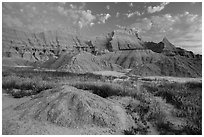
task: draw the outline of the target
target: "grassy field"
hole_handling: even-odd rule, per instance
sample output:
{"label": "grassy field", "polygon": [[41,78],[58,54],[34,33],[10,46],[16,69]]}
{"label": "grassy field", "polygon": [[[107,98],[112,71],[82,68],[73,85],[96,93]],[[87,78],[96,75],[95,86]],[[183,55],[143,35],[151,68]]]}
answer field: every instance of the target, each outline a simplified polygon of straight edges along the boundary
{"label": "grassy field", "polygon": [[[11,95],[16,98],[20,98],[26,96],[36,95],[44,90],[49,89],[66,84],[73,86],[79,89],[82,89],[102,97],[109,99],[118,97],[121,99],[115,99],[120,102],[125,98],[129,98],[128,103],[122,103],[127,112],[135,121],[138,126],[137,127],[133,127],[124,131],[124,134],[148,134],[148,130],[150,130],[150,124],[157,130],[159,134],[194,134],[202,134],[202,83],[197,81],[180,83],[175,82],[173,83],[167,80],[161,81],[157,83],[155,80],[137,81],[122,81],[122,83],[112,82],[115,77],[111,76],[103,76],[89,73],[83,74],[77,74],[65,72],[39,71],[33,71],[32,69],[22,68],[4,68],[2,72],[2,85],[3,91]],[[133,86],[134,83],[137,86]]]}
{"label": "grassy field", "polygon": [[186,120],[186,124],[183,130],[188,134],[202,134],[202,83],[194,82],[189,82],[185,83],[165,83],[158,85],[153,84],[155,85],[146,84],[148,85],[143,85],[145,89],[153,95],[161,98],[166,101],[166,103],[173,105],[176,111],[172,114],[176,117],[183,118]]}

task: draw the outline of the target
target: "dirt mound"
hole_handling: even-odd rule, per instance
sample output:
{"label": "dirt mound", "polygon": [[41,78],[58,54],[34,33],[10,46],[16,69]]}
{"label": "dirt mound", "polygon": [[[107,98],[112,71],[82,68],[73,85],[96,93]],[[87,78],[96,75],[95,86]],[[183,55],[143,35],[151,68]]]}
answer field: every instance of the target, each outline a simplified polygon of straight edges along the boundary
{"label": "dirt mound", "polygon": [[123,68],[115,64],[109,63],[108,61],[104,60],[102,60],[100,56],[96,56],[90,53],[86,52],[81,52],[77,54],[64,54],[62,55],[58,58],[52,58],[49,60],[43,63],[41,67],[45,68],[54,69],[65,71],[73,72],[78,73],[82,73],[98,71],[107,70],[112,70],[121,71],[122,69]]}
{"label": "dirt mound", "polygon": [[[127,115],[121,107],[106,99],[98,96],[94,94],[68,86],[63,86],[60,88],[53,89],[42,92],[29,101],[26,102],[15,108],[15,110],[21,111],[20,119],[26,119],[32,118],[39,121],[45,121],[53,123],[51,124],[56,124],[63,127],[82,128],[88,126],[106,127],[109,128],[118,129],[125,128],[124,125],[126,126]],[[123,113],[123,117],[119,117],[121,112]]]}

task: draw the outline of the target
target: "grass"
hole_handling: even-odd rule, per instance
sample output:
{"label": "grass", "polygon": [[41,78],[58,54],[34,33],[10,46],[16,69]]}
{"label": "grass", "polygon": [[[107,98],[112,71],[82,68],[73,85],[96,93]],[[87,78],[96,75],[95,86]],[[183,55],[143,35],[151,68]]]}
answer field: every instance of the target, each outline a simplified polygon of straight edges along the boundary
{"label": "grass", "polygon": [[99,82],[75,82],[71,84],[73,86],[79,89],[88,90],[93,93],[98,95],[104,98],[106,98],[112,96],[133,96],[137,95],[138,91],[135,90],[137,89],[130,88],[126,86],[113,83]]}
{"label": "grass", "polygon": [[[102,97],[107,98],[112,96],[129,97],[140,102],[139,105],[131,104],[131,102],[125,106],[126,112],[131,115],[138,127],[131,127],[130,129],[124,130],[124,134],[147,134],[148,127],[147,122],[153,123],[161,134],[179,134],[183,133],[190,134],[202,134],[202,83],[194,82],[182,83],[169,83],[166,81],[164,81],[159,84],[155,84],[155,82],[150,82],[153,80],[146,80],[140,88],[133,86],[131,82],[127,81],[119,83],[111,83],[111,80],[115,77],[110,77],[97,75],[89,73],[83,74],[77,74],[66,72],[56,72],[38,71],[34,71],[29,69],[19,68],[11,68],[3,70],[2,75],[2,88],[6,90],[8,93],[17,98],[33,95],[37,94],[44,90],[52,88],[58,86],[63,82],[71,85],[79,89],[86,90]],[[163,107],[161,106],[165,103],[173,105],[175,109],[172,113],[172,115],[178,118],[184,118],[187,123],[182,130],[177,130],[172,128],[172,122],[167,120],[167,116]],[[137,119],[133,117],[134,112],[138,114],[140,118]],[[162,101],[156,100],[161,97]],[[108,84],[106,80],[110,81]]]}
{"label": "grass", "polygon": [[[129,96],[135,99],[140,101],[140,105],[133,107],[135,105],[127,106],[126,110],[131,114],[133,113],[137,113],[141,116],[141,121],[151,121],[155,124],[158,130],[161,131],[161,134],[179,134],[183,133],[192,134],[201,134],[202,128],[202,120],[201,122],[202,116],[202,94],[201,89],[202,91],[202,86],[200,83],[190,82],[182,84],[180,83],[171,83],[163,82],[159,85],[153,84],[144,85],[139,92],[136,88],[133,88],[127,85],[111,83],[99,82],[76,82],[71,85],[80,89],[87,90],[104,98],[112,96],[123,96],[121,97]],[[163,110],[162,106],[165,102],[173,105],[177,111],[174,112],[174,116],[178,118],[185,118],[188,124],[184,125],[184,129],[181,131],[172,128],[172,124],[167,118],[166,110]],[[143,134],[144,129],[148,127],[145,126],[145,122],[143,122],[142,128],[139,127],[135,128],[133,127],[128,130],[124,131],[124,134],[139,134],[137,133]],[[160,102],[156,97],[159,97],[166,101]]]}
{"label": "grass", "polygon": [[66,80],[70,80],[71,81],[75,80],[80,81],[96,81],[101,80],[99,81],[104,81],[104,79],[111,79],[110,75],[109,77],[107,77],[90,73],[80,74],[68,72],[56,71],[37,71],[32,70],[34,69],[28,68],[4,68],[2,73],[2,77],[10,76],[11,75],[15,75],[21,77],[27,77],[32,78],[38,76],[42,78],[44,80],[49,80],[58,79],[63,80],[61,79],[66,78]]}
{"label": "grass", "polygon": [[188,124],[186,124],[183,132],[185,132],[189,134],[202,134],[202,83],[193,82],[190,82],[186,83],[166,83],[159,85],[144,85],[144,89],[145,87],[149,92],[155,96],[158,96],[166,100],[167,103],[171,104],[178,110],[174,112],[174,115],[178,117],[185,118]]}
{"label": "grass", "polygon": [[56,86],[56,84],[55,83],[42,80],[43,79],[39,77],[29,78],[25,78],[17,76],[5,76],[7,77],[3,77],[2,82],[2,88],[5,89],[6,89],[7,93],[11,94],[12,96],[16,98],[20,98],[26,96],[34,95],[39,93],[44,90],[49,89],[50,89]]}
{"label": "grass", "polygon": [[67,72],[62,72],[42,71],[34,71],[33,69],[29,68],[3,68],[2,75],[2,88],[14,97],[19,98],[26,96],[34,95],[39,93],[44,90],[52,88],[62,84],[62,82],[68,83],[74,81],[105,81],[105,79],[112,79],[112,77],[106,77],[89,73],[83,74],[79,74]]}
{"label": "grass", "polygon": [[[111,97],[111,96],[130,97],[134,100],[138,100],[140,103],[139,105],[135,105],[133,102],[128,104],[125,108],[127,113],[132,116],[132,117],[135,121],[136,124],[137,122],[137,127],[132,127],[126,130],[124,130],[124,134],[127,135],[143,134],[147,134],[149,126],[148,128],[147,121],[153,121],[153,120],[157,121],[158,125],[161,124],[165,123],[165,117],[166,117],[165,113],[161,110],[159,102],[149,93],[145,90],[142,89],[139,91],[135,88],[130,87],[124,82],[125,85],[121,84],[110,83],[100,82],[75,82],[71,84],[71,85],[79,89],[87,90],[104,98]],[[140,114],[139,115],[140,119],[134,118],[134,113]]]}

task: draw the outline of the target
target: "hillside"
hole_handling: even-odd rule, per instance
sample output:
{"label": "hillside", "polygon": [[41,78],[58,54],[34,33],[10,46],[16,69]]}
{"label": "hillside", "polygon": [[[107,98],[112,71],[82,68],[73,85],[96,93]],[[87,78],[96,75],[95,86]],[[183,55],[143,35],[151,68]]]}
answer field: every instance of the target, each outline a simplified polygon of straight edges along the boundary
{"label": "hillside", "polygon": [[50,31],[38,33],[33,33],[16,30],[9,28],[3,28],[2,43],[3,65],[10,66],[27,66],[33,65],[38,67],[79,73],[108,70],[121,71],[123,69],[131,69],[130,74],[133,74],[149,76],[153,75],[166,76],[193,77],[202,77],[202,55],[195,55],[193,52],[174,46],[165,36],[162,41],[158,43],[150,42],[145,42],[139,37],[137,32],[131,29],[125,29],[115,30],[107,34],[102,35],[90,40],[86,39],[83,37],[61,31]]}
{"label": "hillside", "polygon": [[51,58],[47,61],[43,62],[39,67],[43,68],[54,69],[63,71],[67,71],[77,73],[82,73],[98,71],[107,70],[113,70],[122,71],[123,68],[113,63],[109,63],[108,61],[101,59],[101,57],[100,56],[96,56],[90,53],[86,52],[81,52],[77,54],[66,53],[62,54],[59,58]]}
{"label": "hillside", "polygon": [[107,60],[111,62],[119,65],[127,69],[132,69],[129,74],[133,74],[145,76],[152,76],[156,75],[161,76],[161,75],[166,76],[171,76],[192,77],[201,77],[202,75],[202,63],[200,59],[192,58],[187,58],[182,56],[176,55],[178,56],[167,56],[163,54],[152,52],[154,51],[148,50],[133,50],[129,51],[120,51],[112,53],[112,52],[109,53],[103,56],[105,60]]}

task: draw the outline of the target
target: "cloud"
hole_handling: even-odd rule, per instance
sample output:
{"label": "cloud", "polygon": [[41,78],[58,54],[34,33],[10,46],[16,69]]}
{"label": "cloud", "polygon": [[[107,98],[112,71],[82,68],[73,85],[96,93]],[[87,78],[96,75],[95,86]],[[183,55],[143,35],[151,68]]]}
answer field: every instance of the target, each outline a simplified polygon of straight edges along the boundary
{"label": "cloud", "polygon": [[74,32],[81,28],[88,26],[92,26],[95,24],[93,24],[96,19],[95,14],[94,16],[90,10],[84,10],[86,3],[69,4],[60,2],[61,3],[31,3],[33,2],[25,3],[21,2],[17,3],[13,3],[11,2],[9,3],[4,3],[2,4],[2,8],[3,26],[16,27],[18,27],[25,30],[30,30],[36,32],[47,30],[60,29],[64,30],[66,29]]}
{"label": "cloud", "polygon": [[129,26],[131,28],[135,30],[136,30],[141,33],[141,32],[145,32],[151,29],[153,24],[151,20],[147,18],[142,18],[144,19],[140,20],[133,24]]}
{"label": "cloud", "polygon": [[11,17],[10,15],[3,15],[3,21],[2,19],[3,25],[5,25],[9,27],[23,27],[23,23],[21,22],[19,18],[15,17]]}
{"label": "cloud", "polygon": [[58,5],[57,10],[61,15],[65,15],[65,17],[68,13],[68,11],[63,8],[65,7],[59,6]]}
{"label": "cloud", "polygon": [[77,9],[77,6],[76,6],[72,4],[68,5],[72,8],[70,9]]}
{"label": "cloud", "polygon": [[2,6],[2,14],[3,20],[2,22],[3,26],[16,27],[22,28],[22,29],[26,30],[30,30],[36,32],[47,30],[59,29],[73,31],[73,33],[78,31],[86,27],[91,27],[98,23],[98,24],[102,24],[106,23],[107,20],[110,19],[111,15],[107,13],[97,14],[93,14],[91,10],[85,10],[86,4],[87,3],[61,3],[63,2],[57,3],[43,3],[45,2],[39,3],[32,2],[26,3],[15,3],[9,2],[11,3],[3,3]]}
{"label": "cloud", "polygon": [[176,21],[175,17],[173,17],[169,14],[164,14],[166,15],[158,16],[152,16],[151,20],[154,26],[153,26],[155,30],[159,30],[157,31],[162,32],[170,31],[171,29],[171,27]]}
{"label": "cloud", "polygon": [[202,33],[198,32],[194,33],[190,32],[188,33],[184,34],[186,35],[181,35],[180,37],[174,38],[173,37],[172,42],[176,44],[178,46],[186,49],[187,50],[194,51],[194,53],[198,54],[202,54]]}
{"label": "cloud", "polygon": [[119,25],[117,25],[115,26],[121,29],[123,29],[127,28],[127,27]]}
{"label": "cloud", "polygon": [[165,6],[169,4],[169,2],[164,2],[162,3],[158,6],[153,6],[155,7],[149,6],[147,9],[148,13],[152,13],[159,12],[165,8]]}
{"label": "cloud", "polygon": [[135,12],[123,14],[125,15],[129,18],[130,18],[136,15],[139,16],[143,15],[138,11],[135,11]]}
{"label": "cloud", "polygon": [[61,15],[68,16],[68,15],[73,19],[73,23],[76,24],[76,22],[79,26],[81,30],[84,27],[88,26],[92,26],[96,23],[93,22],[98,22],[98,24],[105,23],[111,16],[111,15],[107,13],[108,14],[103,14],[103,13],[101,14],[93,15],[91,10],[82,10],[82,7],[86,6],[84,5],[86,4],[82,4],[82,6],[78,7],[72,5],[71,7],[73,8],[69,9],[65,9],[64,7],[58,6],[58,11]]}
{"label": "cloud", "polygon": [[118,18],[120,16],[120,12],[117,12],[116,14],[116,18]]}
{"label": "cloud", "polygon": [[78,9],[84,9],[86,7],[86,3],[85,2],[81,2],[82,5],[78,7],[80,8]]}
{"label": "cloud", "polygon": [[[182,14],[178,14],[173,16],[170,14],[166,14],[158,16],[152,16],[148,18],[138,19],[137,19],[135,23],[130,26],[134,27],[132,26],[136,27],[139,26],[141,30],[145,31],[150,30],[157,32],[166,32],[173,31],[179,33],[177,32],[183,31],[181,32],[192,30],[197,31],[201,30],[201,17],[195,14],[191,14],[188,12],[186,12]],[[139,25],[134,25],[134,24],[138,24]],[[150,24],[152,24],[151,26],[150,28]]]}
{"label": "cloud", "polygon": [[91,26],[95,25],[95,23],[91,22],[90,25]]}
{"label": "cloud", "polygon": [[62,15],[66,16],[70,16],[73,20],[74,23],[78,23],[79,27],[82,28],[86,26],[88,26],[97,18],[92,14],[91,10],[82,10],[82,7],[84,7],[84,3],[82,6],[78,7],[77,7],[72,4],[70,4],[71,8],[72,9],[66,9],[66,8],[62,6],[58,6],[57,9],[58,12]]}
{"label": "cloud", "polygon": [[201,52],[202,44],[202,17],[198,15],[189,13],[190,12],[185,12],[181,14],[172,15],[170,14],[166,14],[158,16],[152,16],[148,18],[137,19],[135,23],[131,24],[129,27],[134,29],[137,30],[144,39],[145,40],[158,42],[165,36],[167,36],[170,41],[174,43],[176,45],[188,50],[194,51],[195,53],[199,53],[198,50],[193,50],[193,45],[197,45],[198,47],[200,44],[200,50]]}
{"label": "cloud", "polygon": [[97,14],[98,20],[99,18],[98,24],[105,23],[107,19],[108,20],[111,16],[108,12],[107,14]]}
{"label": "cloud", "polygon": [[129,7],[133,7],[134,6],[132,2],[130,4],[129,2]]}
{"label": "cloud", "polygon": [[93,21],[97,18],[93,15],[92,14],[90,10],[86,10],[88,11],[82,11],[78,12],[82,15],[79,17],[79,22],[80,28],[84,28],[82,27],[93,24]]}
{"label": "cloud", "polygon": [[[71,4],[69,4],[69,5],[71,9],[78,9],[81,10],[84,9],[86,7],[86,3],[85,2],[80,2],[80,3],[78,3],[78,6],[76,4],[73,4],[71,3]],[[65,4],[64,5],[60,5],[60,6],[65,6]],[[81,4],[79,5],[79,4]]]}
{"label": "cloud", "polygon": [[110,5],[107,5],[106,8],[108,11],[110,9]]}

